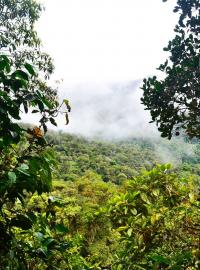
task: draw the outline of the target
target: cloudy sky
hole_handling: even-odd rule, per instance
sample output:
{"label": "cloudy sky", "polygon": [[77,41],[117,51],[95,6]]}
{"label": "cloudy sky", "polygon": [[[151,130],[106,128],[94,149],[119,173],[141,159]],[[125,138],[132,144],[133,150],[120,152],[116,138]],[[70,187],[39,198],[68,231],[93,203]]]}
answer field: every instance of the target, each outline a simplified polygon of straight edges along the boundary
{"label": "cloudy sky", "polygon": [[[176,16],[172,11],[176,1],[170,0],[165,4],[160,0],[43,0],[46,9],[38,23],[37,28],[43,43],[44,49],[53,57],[56,68],[53,79],[63,79],[59,92],[62,97],[69,98],[72,106],[71,124],[64,130],[90,136],[101,134],[107,136],[121,134],[120,136],[130,136],[142,126],[148,129],[148,115],[140,104],[141,91],[139,87],[138,80],[155,73],[155,69],[164,61],[167,55],[161,50],[173,36],[173,29],[177,20]],[[62,119],[58,119],[63,129]]]}
{"label": "cloudy sky", "polygon": [[125,81],[141,78],[154,72],[154,70],[165,56],[161,49],[167,44],[169,39],[173,34],[173,29],[176,22],[176,17],[172,11],[176,1],[170,0],[165,4],[160,0],[43,0],[46,10],[40,20],[38,28],[41,37],[43,41],[44,47],[54,58],[56,67],[56,76],[64,79],[66,83],[70,83],[106,81]]}

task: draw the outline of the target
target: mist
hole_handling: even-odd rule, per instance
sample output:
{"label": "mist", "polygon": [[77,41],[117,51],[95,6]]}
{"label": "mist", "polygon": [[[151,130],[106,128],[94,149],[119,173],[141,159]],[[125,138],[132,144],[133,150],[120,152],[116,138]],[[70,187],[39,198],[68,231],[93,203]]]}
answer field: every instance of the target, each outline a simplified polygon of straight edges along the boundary
{"label": "mist", "polygon": [[[49,130],[55,130],[73,134],[84,137],[91,140],[115,141],[116,142],[130,140],[135,138],[148,141],[154,147],[156,156],[157,156],[160,163],[171,163],[175,165],[179,165],[184,157],[191,156],[189,157],[195,156],[195,147],[192,143],[185,142],[183,138],[174,138],[170,141],[164,138],[161,138],[159,133],[155,124],[149,123],[151,119],[149,111],[146,111],[140,100],[143,91],[140,88],[142,83],[140,79],[135,81],[108,83],[83,83],[68,85],[60,85],[58,91],[60,102],[64,99],[68,99],[72,109],[69,115],[69,124],[65,126],[65,119],[64,114],[60,114],[57,118],[58,127],[55,127],[49,124],[48,126]],[[35,114],[23,114],[22,117],[23,122],[38,125],[39,117]]]}
{"label": "mist", "polygon": [[137,80],[137,81],[110,83],[87,83],[75,85],[68,87],[62,89],[59,94],[61,99],[68,98],[72,108],[72,112],[70,114],[70,122],[68,126],[64,126],[60,117],[59,122],[61,129],[68,132],[73,133],[91,138],[100,138],[109,140],[112,139],[124,139],[132,137],[149,137],[156,136],[157,132],[155,126],[149,124],[150,118],[149,112],[145,111],[140,99],[142,95],[142,90],[140,89],[141,81]]}
{"label": "mist", "polygon": [[[65,118],[63,114],[59,115],[56,120],[58,124],[58,130],[62,130],[66,132],[91,138],[96,138],[108,140],[117,139],[124,139],[134,137],[148,137],[159,136],[154,124],[149,124],[150,118],[149,112],[145,111],[140,99],[142,95],[142,90],[140,89],[141,81],[137,80],[137,81],[110,83],[86,83],[68,86],[61,85],[58,92],[60,100],[60,102],[64,99],[68,99],[72,109],[69,115],[69,124],[65,126]],[[22,118],[23,122],[28,122],[36,125],[39,118],[37,115],[23,115]],[[55,129],[52,125],[48,125],[50,129]]]}
{"label": "mist", "polygon": [[152,144],[159,162],[162,163],[172,163],[175,167],[181,164],[185,157],[195,157],[195,148],[196,146],[189,142],[185,142],[184,138],[179,137],[169,140],[161,137],[154,123],[148,123],[151,119],[150,114],[141,103],[142,89],[141,91],[142,80],[134,80],[134,81],[110,83],[84,83],[61,88],[59,92],[60,99],[67,98],[71,104],[72,110],[70,114],[70,122],[68,126],[64,125],[62,117],[59,118],[59,126],[63,131],[85,137],[89,139],[94,139],[110,141],[123,141],[130,140],[134,138],[147,141]]}

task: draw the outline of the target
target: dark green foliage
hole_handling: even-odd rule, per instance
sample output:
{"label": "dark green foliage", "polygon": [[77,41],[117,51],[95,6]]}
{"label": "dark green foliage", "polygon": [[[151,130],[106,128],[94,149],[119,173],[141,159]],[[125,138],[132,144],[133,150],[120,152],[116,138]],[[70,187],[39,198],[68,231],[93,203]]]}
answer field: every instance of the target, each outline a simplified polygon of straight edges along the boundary
{"label": "dark green foliage", "polygon": [[[46,122],[53,117],[56,111],[57,111],[58,103],[56,99],[49,96],[48,97],[43,94],[43,91],[45,91],[45,87],[38,86],[40,90],[35,90],[31,88],[29,83],[32,81],[29,74],[24,70],[24,66],[17,70],[13,71],[13,63],[8,57],[4,55],[0,55],[0,64],[1,68],[0,73],[0,81],[2,85],[0,88],[0,130],[0,149],[3,150],[7,146],[14,143],[19,143],[23,129],[13,120],[21,120],[20,116],[21,108],[23,107],[25,112],[28,113],[30,106],[35,107],[42,116],[40,121],[42,126],[46,126]],[[43,144],[45,143],[41,139],[39,143],[39,137],[36,136],[37,143]]]}
{"label": "dark green foliage", "polygon": [[[40,51],[40,42],[34,29],[34,24],[39,18],[42,6],[34,0],[2,0],[0,4],[0,175],[0,269],[17,270],[57,270],[64,269],[68,270],[111,269],[115,270],[154,269],[180,269],[194,270],[200,268],[199,241],[199,178],[200,174],[198,141],[188,144],[183,139],[174,141],[170,144],[156,139],[134,139],[124,142],[115,143],[90,141],[72,135],[51,133],[46,136],[48,122],[56,126],[55,119],[62,105],[58,104],[56,91],[47,85],[46,80],[53,71],[53,66],[50,57]],[[177,35],[166,49],[171,52],[172,65],[167,62],[159,68],[167,74],[165,80],[159,82],[155,77],[144,81],[144,103],[151,111],[153,121],[157,121],[162,136],[170,138],[174,129],[178,136],[180,128],[185,128],[190,136],[199,137],[198,123],[199,107],[198,95],[199,79],[198,63],[199,49],[199,17],[194,14],[195,9],[199,12],[199,1],[183,1],[179,0],[174,12],[180,12],[179,24],[176,28]],[[18,121],[22,111],[26,113],[37,113],[42,117],[37,127],[21,126]],[[173,171],[169,165],[154,165],[163,161],[163,150],[169,161],[175,154],[176,167]],[[68,115],[71,109],[68,100],[64,99],[66,124],[69,122]],[[52,171],[56,181],[52,191]],[[53,141],[55,145],[56,155],[50,145]],[[186,26],[189,31],[185,32]]]}
{"label": "dark green foliage", "polygon": [[176,170],[180,173],[184,163],[186,165],[185,169],[191,174],[193,169],[197,175],[199,171],[199,159],[198,150],[199,146],[197,142],[187,142],[182,138],[174,138],[171,142],[165,139],[153,138],[145,139],[135,138],[125,141],[107,142],[91,140],[63,133],[53,133],[53,132],[47,135],[47,141],[55,145],[56,157],[58,163],[57,172],[55,177],[66,181],[73,181],[82,176],[89,170],[91,170],[101,176],[104,182],[112,182],[120,185],[126,180],[132,178],[140,173],[142,169],[151,169],[156,163],[172,162]]}
{"label": "dark green foliage", "polygon": [[128,190],[125,194],[118,196],[111,201],[110,215],[114,228],[121,234],[120,245],[117,251],[116,269],[199,269],[199,184],[192,178],[177,178],[176,174],[170,173],[170,165],[162,165],[142,174],[129,182]]}
{"label": "dark green foliage", "polygon": [[178,0],[174,12],[179,12],[179,21],[174,30],[176,34],[173,40],[169,41],[168,46],[163,49],[169,53],[169,59],[157,69],[164,74],[164,79],[159,79],[155,76],[144,80],[143,87],[143,95],[142,102],[147,110],[150,110],[152,119],[157,125],[162,137],[167,137],[170,139],[173,134],[177,136],[184,130],[189,137],[200,137],[200,122],[199,115],[200,94],[199,90],[200,86],[200,66],[199,62],[200,50],[200,42],[199,38],[200,24],[200,4],[199,0]]}
{"label": "dark green foliage", "polygon": [[129,142],[117,142],[115,143],[92,141],[82,138],[65,134],[52,134],[47,134],[47,140],[55,145],[55,149],[57,153],[58,167],[58,171],[59,173],[57,177],[67,181],[68,180],[73,180],[82,175],[88,170],[92,170],[102,177],[102,181],[106,182],[110,181],[119,184],[123,182],[123,179],[131,178],[140,172],[141,168],[147,168],[152,167],[154,163],[158,160],[154,151],[154,144],[147,140],[145,141],[134,139]]}
{"label": "dark green foliage", "polygon": [[[102,269],[106,268],[117,269],[141,269],[136,267],[162,269],[182,269],[186,266],[193,266],[198,268],[198,209],[199,170],[198,161],[198,150],[199,146],[196,142],[192,143],[187,143],[180,139],[170,141],[154,139],[132,139],[131,141],[114,143],[90,141],[85,139],[65,134],[52,133],[48,135],[48,140],[53,141],[57,152],[57,157],[59,161],[57,179],[63,178],[68,181],[55,181],[54,196],[60,196],[68,202],[60,216],[64,219],[71,235],[78,233],[83,237],[83,245],[80,249],[80,255]],[[159,160],[160,151],[165,151],[169,158],[174,156],[178,166],[172,171],[169,165],[158,166],[149,172],[141,172],[142,165],[152,168]],[[149,230],[156,233],[150,239],[146,239],[141,245],[136,248],[136,243]],[[182,226],[185,224],[184,214],[189,218],[186,222],[191,222],[194,226],[189,235],[187,232],[188,228]],[[121,181],[114,181],[116,175],[112,173],[116,171],[116,164],[121,172]],[[122,174],[125,165],[128,172],[134,170],[134,174]],[[97,171],[102,161],[104,171]],[[111,172],[105,182],[105,171]],[[65,168],[69,172],[65,178]],[[136,237],[136,231],[141,233]],[[109,208],[109,199],[112,203]],[[166,218],[160,220],[161,216]],[[95,165],[91,169],[91,164]],[[113,166],[115,170],[111,171]],[[195,247],[192,246],[195,241]]]}
{"label": "dark green foliage", "polygon": [[[29,267],[29,263],[26,259],[28,254],[30,255],[28,248],[28,243],[24,243],[18,235],[29,234],[33,228],[34,222],[29,216],[25,205],[25,201],[28,195],[36,192],[39,194],[50,191],[52,184],[52,167],[55,162],[52,151],[44,138],[47,128],[46,123],[49,121],[55,125],[54,117],[58,114],[59,108],[56,91],[48,86],[45,80],[53,70],[53,66],[50,57],[40,51],[40,42],[34,29],[34,24],[39,17],[41,6],[36,1],[28,0],[12,1],[0,1],[0,112],[0,228],[0,269],[34,269]],[[29,113],[33,110],[39,113],[41,117],[38,127],[30,128],[22,128],[18,121],[23,110],[25,113]]]}
{"label": "dark green foliage", "polygon": [[[52,193],[40,196],[36,194],[30,198],[24,200],[25,209],[19,202],[15,207],[15,215],[13,216],[13,205],[6,205],[6,212],[13,220],[12,225],[17,241],[14,251],[17,258],[20,250],[25,258],[23,264],[32,269],[34,264],[41,269],[48,267],[63,269],[134,269],[138,266],[148,269],[154,266],[158,269],[180,269],[186,266],[198,265],[198,221],[198,176],[199,172],[198,161],[198,144],[188,144],[179,139],[169,142],[165,140],[161,143],[160,141],[134,139],[128,142],[115,143],[88,141],[84,139],[65,134],[51,133],[47,136],[48,141],[54,141],[57,150],[56,157],[59,161],[58,172],[53,174],[58,180],[54,182]],[[169,165],[158,166],[150,171],[140,172],[142,163],[152,167],[158,160],[157,148],[161,149],[165,145],[169,151],[179,154],[184,159],[184,163],[179,163],[174,171],[169,170]],[[112,173],[108,176],[111,181],[105,182],[105,174],[95,172],[94,168],[98,168],[101,158],[105,161],[103,165],[106,171],[117,165],[121,172],[120,181],[113,181],[116,176]],[[69,170],[68,161],[76,168],[72,178],[67,181],[60,181]],[[148,231],[155,232],[151,239],[140,240]],[[19,173],[27,173],[27,166],[18,167]],[[133,167],[134,175],[122,173],[125,165],[128,173]],[[16,181],[16,174],[10,173],[9,177],[10,181]],[[152,161],[151,165],[146,161],[150,156]],[[187,228],[182,225],[186,221],[185,216],[187,216]],[[89,161],[92,161],[95,166],[91,169]],[[142,246],[135,246],[139,240]],[[83,157],[87,154],[89,158],[84,160]],[[3,241],[7,236],[4,229],[4,236]],[[20,262],[15,260],[15,266]],[[193,154],[192,151],[196,151],[197,155]],[[21,234],[23,229],[23,239]],[[23,249],[19,249],[19,244]],[[187,231],[190,226],[189,233]]]}
{"label": "dark green foliage", "polygon": [[[51,190],[51,167],[53,163],[52,151],[47,150],[47,143],[43,136],[42,131],[40,127],[36,127],[32,129],[24,129],[14,120],[20,120],[21,107],[23,106],[26,113],[29,111],[30,106],[36,107],[42,116],[41,121],[41,126],[46,126],[49,116],[53,114],[57,111],[58,104],[56,99],[49,97],[48,99],[41,93],[46,90],[44,87],[39,90],[34,91],[30,86],[31,79],[29,74],[23,68],[15,70],[13,63],[7,56],[1,54],[0,59],[1,66],[0,77],[1,82],[0,91],[0,150],[1,154],[0,167],[0,217],[2,230],[0,232],[0,242],[4,242],[6,236],[7,241],[4,244],[4,251],[0,253],[0,260],[3,260],[2,267],[12,267],[8,269],[23,269],[28,264],[20,258],[25,256],[26,251],[25,247],[18,243],[16,237],[15,226],[23,230],[28,230],[32,228],[32,221],[25,215],[12,210],[18,199],[22,204],[28,192],[33,193],[37,191],[40,194]],[[10,264],[10,255],[14,258],[16,264]]]}
{"label": "dark green foliage", "polygon": [[26,63],[26,68],[32,76],[37,72],[35,71],[41,70],[45,72],[45,76],[48,77],[52,72],[54,68],[50,57],[48,54],[41,52],[41,42],[34,28],[35,22],[39,19],[41,12],[43,8],[39,1],[29,0],[21,0],[17,1],[13,0],[0,0],[0,45],[1,53],[5,53],[10,56],[13,61],[14,58],[14,64],[17,69],[22,65]]}

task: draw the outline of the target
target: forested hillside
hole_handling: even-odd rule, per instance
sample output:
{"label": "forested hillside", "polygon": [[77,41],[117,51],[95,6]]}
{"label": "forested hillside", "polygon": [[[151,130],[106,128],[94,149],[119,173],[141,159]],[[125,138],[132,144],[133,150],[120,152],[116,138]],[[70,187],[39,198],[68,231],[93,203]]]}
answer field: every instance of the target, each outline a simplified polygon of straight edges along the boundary
{"label": "forested hillside", "polygon": [[[175,140],[169,143],[164,139],[135,139],[124,141],[107,142],[91,140],[68,134],[51,132],[47,137],[50,143],[54,143],[57,162],[57,168],[54,172],[54,182],[52,196],[62,204],[61,209],[57,209],[56,221],[62,224],[62,228],[76,248],[68,261],[73,269],[82,269],[79,261],[95,269],[146,269],[151,266],[158,270],[162,266],[168,269],[182,269],[188,265],[198,265],[196,259],[198,247],[198,237],[199,197],[198,193],[199,185],[199,157],[198,153],[199,145],[195,142],[189,142],[181,138]],[[176,161],[173,168],[169,165],[155,165],[163,162],[163,155],[167,155],[168,161],[172,158],[172,162]],[[44,203],[36,196],[31,203],[36,202],[40,212],[45,212]],[[48,197],[43,195],[43,200]],[[132,253],[133,258],[128,256]],[[154,249],[149,247],[153,245]]]}
{"label": "forested hillside", "polygon": [[121,141],[117,140],[111,141],[93,140],[82,137],[61,132],[50,132],[47,137],[48,141],[54,145],[54,148],[57,154],[58,168],[58,177],[65,181],[73,180],[82,175],[89,170],[99,174],[104,182],[112,182],[119,185],[123,180],[132,178],[140,173],[142,169],[152,169],[156,164],[169,163],[173,164],[174,169],[180,173],[183,171],[192,173],[199,174],[199,158],[200,147],[198,143],[183,137],[174,139],[170,141],[158,137],[156,138],[134,138]]}
{"label": "forested hillside", "polygon": [[[189,141],[184,138],[178,138],[169,142],[165,139],[134,138],[124,141],[96,141],[60,132],[49,131],[46,136],[47,144],[54,148],[54,152],[47,150],[45,159],[51,157],[53,178],[52,192],[40,195],[36,193],[23,199],[24,209],[18,202],[12,210],[21,217],[13,225],[19,228],[15,231],[16,241],[21,245],[13,248],[16,258],[10,269],[27,265],[28,269],[55,269],[150,269],[199,269],[199,190],[200,186],[199,145],[196,141]],[[21,250],[26,256],[22,265],[17,260]],[[23,168],[19,170],[24,174],[28,174],[27,169]],[[173,164],[161,165],[165,160]],[[7,259],[1,262],[6,265]],[[29,124],[29,130],[34,129]],[[20,237],[23,231],[23,239]]]}

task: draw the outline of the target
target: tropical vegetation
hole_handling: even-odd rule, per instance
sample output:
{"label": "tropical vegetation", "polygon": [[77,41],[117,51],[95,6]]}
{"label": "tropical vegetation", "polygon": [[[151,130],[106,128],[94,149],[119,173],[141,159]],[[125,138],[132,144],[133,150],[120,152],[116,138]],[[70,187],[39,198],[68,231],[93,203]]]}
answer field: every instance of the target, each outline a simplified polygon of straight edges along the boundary
{"label": "tropical vegetation", "polygon": [[[15,270],[97,269],[118,270],[153,269],[194,270],[200,268],[200,201],[199,190],[200,186],[199,143],[199,98],[198,94],[199,82],[199,28],[200,8],[198,0],[178,0],[174,11],[181,15],[175,30],[177,34],[166,49],[171,53],[170,59],[158,68],[166,74],[166,78],[160,81],[156,77],[145,79],[143,86],[144,94],[142,100],[147,109],[151,111],[152,121],[156,122],[161,135],[170,139],[175,134],[180,137],[169,142],[165,139],[155,138],[133,138],[122,141],[98,141],[59,132],[53,132],[46,127],[48,123],[57,126],[56,117],[61,109],[68,125],[69,102],[65,99],[60,104],[57,95],[57,91],[49,86],[48,79],[53,71],[52,59],[41,50],[41,43],[34,26],[43,8],[36,0],[1,0],[0,5],[0,269]],[[40,118],[37,127],[20,123],[22,113],[38,114]],[[189,141],[188,136],[194,138]]]}

